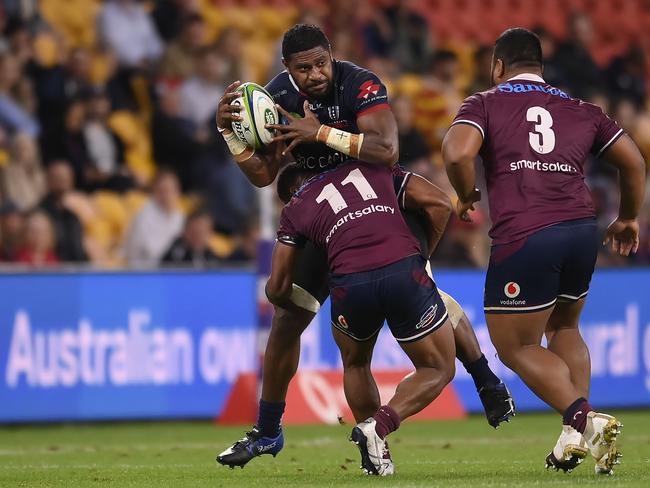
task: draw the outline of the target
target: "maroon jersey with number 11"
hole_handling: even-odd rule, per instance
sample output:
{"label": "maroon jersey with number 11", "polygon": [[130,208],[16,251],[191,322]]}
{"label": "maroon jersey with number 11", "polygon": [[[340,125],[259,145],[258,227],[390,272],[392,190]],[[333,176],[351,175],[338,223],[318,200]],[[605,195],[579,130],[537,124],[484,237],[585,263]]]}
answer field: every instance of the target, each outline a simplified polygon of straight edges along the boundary
{"label": "maroon jersey with number 11", "polygon": [[352,161],[315,176],[306,182],[282,210],[277,241],[290,245],[302,247],[307,240],[326,250],[330,271],[335,274],[346,274],[376,269],[398,261],[408,256],[420,253],[419,245],[403,219],[398,203],[391,169],[358,161]]}

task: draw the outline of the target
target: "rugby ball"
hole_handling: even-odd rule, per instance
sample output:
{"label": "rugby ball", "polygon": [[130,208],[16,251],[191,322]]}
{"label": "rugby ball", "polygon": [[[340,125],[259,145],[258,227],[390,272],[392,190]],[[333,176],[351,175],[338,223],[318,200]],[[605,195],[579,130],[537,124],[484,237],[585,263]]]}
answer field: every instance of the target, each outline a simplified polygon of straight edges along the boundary
{"label": "rugby ball", "polygon": [[279,122],[278,113],[273,99],[269,93],[261,86],[255,83],[250,82],[240,85],[236,90],[242,94],[231,103],[242,107],[239,114],[243,120],[232,122],[232,129],[239,139],[250,147],[256,149],[261,149],[264,145],[269,144],[274,136],[273,132],[265,128],[265,124],[275,124]]}

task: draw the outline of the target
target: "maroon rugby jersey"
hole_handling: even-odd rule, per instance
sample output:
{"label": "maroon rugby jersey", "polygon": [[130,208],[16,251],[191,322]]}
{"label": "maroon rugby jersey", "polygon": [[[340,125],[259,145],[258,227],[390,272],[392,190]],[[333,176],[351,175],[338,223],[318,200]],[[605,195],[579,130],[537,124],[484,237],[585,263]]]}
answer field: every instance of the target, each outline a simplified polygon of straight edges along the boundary
{"label": "maroon rugby jersey", "polygon": [[452,125],[462,123],[469,124],[477,128],[484,138],[480,153],[485,169],[492,228],[489,232],[494,244],[503,244],[523,238],[540,229],[564,221],[594,216],[595,212],[590,193],[584,182],[584,163],[589,153],[599,156],[623,134],[622,129],[596,106],[570,97],[562,91],[549,85],[537,75],[525,74],[513,78],[487,91],[468,97],[461,107]]}
{"label": "maroon rugby jersey", "polygon": [[291,245],[302,246],[308,240],[327,251],[330,272],[337,274],[345,274],[375,269],[398,261],[406,257],[420,252],[418,243],[409,230],[401,214],[394,186],[393,171],[389,168],[357,161],[351,161],[316,176],[306,182],[282,210],[277,241]]}

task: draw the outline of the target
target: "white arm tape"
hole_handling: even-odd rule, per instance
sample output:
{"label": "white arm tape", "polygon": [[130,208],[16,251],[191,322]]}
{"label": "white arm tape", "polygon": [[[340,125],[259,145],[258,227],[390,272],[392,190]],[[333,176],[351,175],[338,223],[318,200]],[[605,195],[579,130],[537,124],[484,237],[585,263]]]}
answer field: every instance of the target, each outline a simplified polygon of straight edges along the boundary
{"label": "white arm tape", "polygon": [[290,298],[291,302],[299,307],[317,314],[320,308],[320,304],[318,300],[306,290],[295,284],[292,284],[292,292]]}

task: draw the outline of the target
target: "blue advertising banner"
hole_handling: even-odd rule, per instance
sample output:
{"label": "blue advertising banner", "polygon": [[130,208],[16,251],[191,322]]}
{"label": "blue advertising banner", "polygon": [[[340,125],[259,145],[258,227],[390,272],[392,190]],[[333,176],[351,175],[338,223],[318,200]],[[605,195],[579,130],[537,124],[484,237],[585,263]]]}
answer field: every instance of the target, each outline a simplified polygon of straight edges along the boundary
{"label": "blue advertising banner", "polygon": [[[650,270],[646,269],[600,270],[594,275],[581,322],[581,332],[590,350],[592,367],[591,402],[598,407],[650,407]],[[435,271],[436,283],[460,303],[471,320],[482,349],[495,373],[507,383],[520,410],[539,410],[548,408],[514,374],[498,360],[485,323],[482,304],[484,273],[476,271]],[[308,328],[303,337],[300,367],[311,369],[341,368],[338,351],[331,338],[329,308],[327,302],[319,314],[319,321]],[[373,358],[373,367],[379,369],[410,368],[411,364],[385,326],[378,339]],[[473,412],[481,412],[482,408],[473,383],[461,363],[457,362],[454,385],[466,408]]]}
{"label": "blue advertising banner", "polygon": [[255,306],[256,283],[254,274],[245,272],[197,273],[171,273],[166,273],[1,275],[0,281],[0,422],[101,419],[214,417],[219,413],[233,383],[241,372],[256,370],[256,350],[257,316]]}
{"label": "blue advertising banner", "polygon": [[[257,275],[247,272],[171,273],[88,273],[0,275],[0,422],[145,418],[208,418],[218,416],[239,373],[257,371]],[[595,274],[580,327],[591,352],[593,380],[590,400],[598,407],[650,407],[650,269],[602,271]],[[475,271],[441,271],[435,274],[438,285],[459,301],[472,321],[481,346],[495,372],[509,385],[520,410],[547,408],[497,358],[490,342],[482,310],[483,273]],[[331,337],[328,303],[302,337],[301,369],[340,369],[339,353]],[[376,344],[373,367],[380,369],[410,368],[408,360],[385,327]],[[468,411],[482,411],[473,383],[460,363],[454,385]]]}

